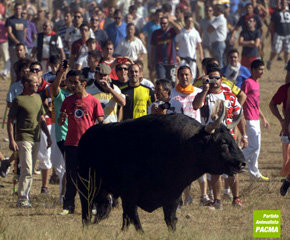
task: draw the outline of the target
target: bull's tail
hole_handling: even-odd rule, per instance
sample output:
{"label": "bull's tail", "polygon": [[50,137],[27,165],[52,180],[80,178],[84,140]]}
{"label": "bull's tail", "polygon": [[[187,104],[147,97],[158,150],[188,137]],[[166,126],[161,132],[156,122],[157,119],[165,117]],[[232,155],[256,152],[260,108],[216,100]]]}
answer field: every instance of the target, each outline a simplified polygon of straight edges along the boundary
{"label": "bull's tail", "polygon": [[80,196],[81,203],[82,209],[82,214],[83,224],[87,224],[91,222],[92,214],[93,204],[100,191],[102,183],[102,179],[98,177],[96,170],[92,170],[90,167],[87,171],[80,171],[78,172],[77,183],[74,183],[78,192]]}

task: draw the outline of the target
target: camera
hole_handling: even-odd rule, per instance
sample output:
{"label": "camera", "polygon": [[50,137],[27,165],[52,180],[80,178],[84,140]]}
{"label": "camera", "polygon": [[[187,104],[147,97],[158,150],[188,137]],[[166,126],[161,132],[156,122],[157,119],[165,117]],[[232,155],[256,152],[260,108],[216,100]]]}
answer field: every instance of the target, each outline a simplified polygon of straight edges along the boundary
{"label": "camera", "polygon": [[206,78],[205,83],[210,83],[208,84],[212,83],[216,83],[217,79],[213,78],[214,79],[207,79]]}
{"label": "camera", "polygon": [[67,60],[63,60],[63,68],[67,68],[68,65],[68,61]]}
{"label": "camera", "polygon": [[170,109],[171,105],[169,102],[165,102],[159,105],[159,106],[162,110],[166,109]]}

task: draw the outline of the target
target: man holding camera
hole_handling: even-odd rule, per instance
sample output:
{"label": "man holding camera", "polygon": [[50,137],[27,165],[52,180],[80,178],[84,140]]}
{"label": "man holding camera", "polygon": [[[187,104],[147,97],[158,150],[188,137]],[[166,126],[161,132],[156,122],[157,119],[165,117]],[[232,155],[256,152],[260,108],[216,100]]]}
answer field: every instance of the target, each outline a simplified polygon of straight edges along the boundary
{"label": "man holding camera", "polygon": [[178,101],[172,98],[170,98],[171,91],[172,89],[172,85],[170,81],[166,79],[160,79],[156,81],[155,86],[155,90],[157,101],[152,104],[149,108],[149,114],[157,114],[161,115],[162,114],[179,113],[183,113],[182,106],[182,104]]}
{"label": "man holding camera", "polygon": [[[202,124],[206,125],[214,121],[219,115],[219,104],[223,101],[226,108],[227,117],[224,124],[228,125],[234,121],[241,113],[241,106],[238,101],[234,94],[224,89],[221,83],[221,72],[220,68],[213,67],[208,70],[203,82],[203,89],[195,98],[192,104],[194,109],[201,109],[201,116]],[[211,207],[214,210],[223,208],[221,201],[221,190],[222,184],[220,175],[211,175],[211,183],[213,190],[214,197],[214,201]],[[233,195],[233,205],[241,207],[242,203],[239,197],[239,186],[238,175],[229,177],[230,185]],[[245,121],[242,117],[238,125],[240,131],[242,135],[242,141],[243,147],[247,147],[248,143],[245,127]],[[234,137],[233,129],[231,129],[231,133]]]}

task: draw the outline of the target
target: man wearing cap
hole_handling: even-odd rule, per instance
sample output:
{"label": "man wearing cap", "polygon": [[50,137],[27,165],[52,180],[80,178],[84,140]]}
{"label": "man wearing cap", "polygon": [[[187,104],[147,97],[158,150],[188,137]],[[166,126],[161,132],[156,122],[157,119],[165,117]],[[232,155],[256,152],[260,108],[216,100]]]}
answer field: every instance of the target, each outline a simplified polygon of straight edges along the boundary
{"label": "man wearing cap", "polygon": [[99,100],[103,108],[105,116],[104,117],[104,123],[117,122],[118,118],[117,117],[117,113],[118,105],[122,107],[126,105],[126,101],[125,97],[121,92],[119,88],[111,82],[110,76],[111,72],[111,67],[104,63],[100,63],[96,68],[95,78],[94,85],[88,89],[88,93],[92,94],[95,97]]}

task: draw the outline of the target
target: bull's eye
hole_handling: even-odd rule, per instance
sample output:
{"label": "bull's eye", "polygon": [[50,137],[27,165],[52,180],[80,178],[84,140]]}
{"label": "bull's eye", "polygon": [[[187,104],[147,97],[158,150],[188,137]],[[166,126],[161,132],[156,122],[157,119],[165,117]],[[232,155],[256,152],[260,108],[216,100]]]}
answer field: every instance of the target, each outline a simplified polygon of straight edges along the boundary
{"label": "bull's eye", "polygon": [[225,143],[221,145],[221,148],[222,152],[229,152],[229,148],[228,144]]}

